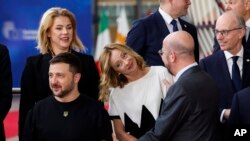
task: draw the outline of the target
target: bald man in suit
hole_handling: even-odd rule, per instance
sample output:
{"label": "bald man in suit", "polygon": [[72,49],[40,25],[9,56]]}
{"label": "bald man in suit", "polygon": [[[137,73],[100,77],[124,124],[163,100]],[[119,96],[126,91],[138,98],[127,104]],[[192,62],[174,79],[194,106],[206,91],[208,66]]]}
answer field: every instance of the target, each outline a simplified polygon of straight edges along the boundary
{"label": "bald man in suit", "polygon": [[217,107],[218,93],[217,88],[214,81],[211,76],[210,76],[200,68],[194,58],[194,42],[192,36],[188,32],[184,31],[178,31],[168,35],[163,42],[163,48],[159,52],[164,63],[167,68],[171,74],[175,76],[175,82],[169,89],[167,93],[162,106],[160,115],[157,119],[154,128],[141,137],[138,141],[164,141],[168,140],[175,141],[212,141],[216,140],[216,127],[218,115]]}

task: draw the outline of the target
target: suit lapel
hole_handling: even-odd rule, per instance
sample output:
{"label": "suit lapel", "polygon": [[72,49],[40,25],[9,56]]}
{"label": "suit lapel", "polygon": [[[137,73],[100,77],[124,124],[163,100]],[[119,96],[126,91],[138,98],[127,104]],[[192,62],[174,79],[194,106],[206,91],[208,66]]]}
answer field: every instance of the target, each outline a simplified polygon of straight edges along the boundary
{"label": "suit lapel", "polygon": [[249,32],[248,39],[247,39],[245,47],[246,49],[250,50],[250,30]]}
{"label": "suit lapel", "polygon": [[153,16],[154,16],[154,21],[155,19],[156,23],[159,28],[160,32],[162,35],[161,37],[165,37],[166,36],[170,33],[165,22],[163,18],[159,12],[160,11],[156,11]]}
{"label": "suit lapel", "polygon": [[182,19],[178,18],[179,21],[181,25],[182,29],[182,30],[186,31],[190,33],[188,29],[189,29],[188,26]]}
{"label": "suit lapel", "polygon": [[[225,80],[224,84],[225,83],[229,83],[227,84],[232,87],[229,88],[233,88],[232,82],[228,68],[226,58],[223,51],[219,51],[217,55],[218,55],[218,61],[216,61],[216,65],[214,66],[218,67],[218,72],[217,74],[221,76],[218,76],[222,79],[220,80]],[[233,92],[233,89],[232,90]]]}

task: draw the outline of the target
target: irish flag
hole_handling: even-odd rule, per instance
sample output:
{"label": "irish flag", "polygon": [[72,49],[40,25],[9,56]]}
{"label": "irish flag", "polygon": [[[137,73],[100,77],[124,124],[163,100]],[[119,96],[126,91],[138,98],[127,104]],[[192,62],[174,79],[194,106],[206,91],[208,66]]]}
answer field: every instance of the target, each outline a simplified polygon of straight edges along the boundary
{"label": "irish flag", "polygon": [[124,7],[122,7],[120,13],[119,17],[117,19],[117,31],[116,38],[116,42],[119,43],[125,44],[126,37],[129,30],[128,22],[126,12]]}

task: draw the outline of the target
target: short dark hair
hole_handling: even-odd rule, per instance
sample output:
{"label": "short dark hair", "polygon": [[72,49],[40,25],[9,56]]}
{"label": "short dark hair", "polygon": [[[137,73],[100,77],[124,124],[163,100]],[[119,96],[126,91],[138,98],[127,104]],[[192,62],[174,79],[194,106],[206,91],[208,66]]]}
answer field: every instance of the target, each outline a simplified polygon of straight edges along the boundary
{"label": "short dark hair", "polygon": [[81,73],[81,63],[79,58],[75,55],[71,53],[65,52],[67,53],[61,53],[52,58],[49,63],[50,65],[60,63],[64,63],[69,64],[69,71],[73,73],[73,74],[80,73]]}

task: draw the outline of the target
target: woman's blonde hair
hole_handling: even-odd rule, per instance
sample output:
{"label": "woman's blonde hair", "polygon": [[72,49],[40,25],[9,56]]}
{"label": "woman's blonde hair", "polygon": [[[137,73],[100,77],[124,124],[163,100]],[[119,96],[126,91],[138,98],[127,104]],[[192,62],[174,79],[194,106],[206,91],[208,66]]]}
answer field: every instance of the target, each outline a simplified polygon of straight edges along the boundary
{"label": "woman's blonde hair", "polygon": [[128,79],[122,74],[119,73],[114,70],[110,64],[110,60],[112,52],[112,50],[116,50],[115,49],[122,51],[120,52],[125,52],[134,57],[140,70],[143,70],[146,66],[145,62],[142,57],[126,45],[116,43],[112,43],[105,46],[103,51],[101,54],[99,59],[101,72],[101,81],[99,86],[100,90],[99,95],[99,100],[106,101],[109,93],[109,89],[112,88],[119,87],[121,88],[128,83]]}
{"label": "woman's blonde hair", "polygon": [[73,30],[73,37],[72,42],[70,46],[73,49],[77,51],[84,50],[82,51],[86,51],[86,50],[83,44],[77,34],[76,29],[76,20],[74,14],[72,13],[68,10],[64,8],[56,7],[52,7],[45,12],[42,17],[40,23],[37,36],[37,41],[38,45],[37,48],[41,51],[39,52],[43,54],[48,53],[53,50],[52,49],[49,37],[47,35],[48,32],[51,27],[52,27],[55,17],[64,16],[69,18],[71,22]]}

